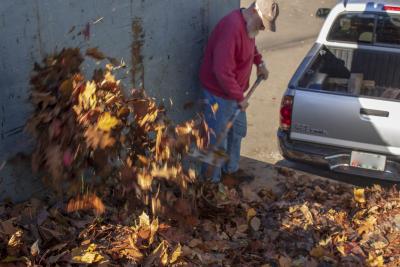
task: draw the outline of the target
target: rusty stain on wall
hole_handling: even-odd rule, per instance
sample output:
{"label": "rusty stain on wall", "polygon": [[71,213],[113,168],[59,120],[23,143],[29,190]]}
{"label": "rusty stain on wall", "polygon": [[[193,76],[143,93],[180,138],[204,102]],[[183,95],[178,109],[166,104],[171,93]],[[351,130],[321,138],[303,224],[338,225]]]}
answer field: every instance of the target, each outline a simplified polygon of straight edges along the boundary
{"label": "rusty stain on wall", "polygon": [[86,41],[89,41],[90,37],[90,24],[89,22],[87,23],[86,24],[84,28],[81,32],[84,37],[85,42]]}
{"label": "rusty stain on wall", "polygon": [[144,43],[144,35],[141,18],[136,17],[132,22],[132,26],[133,40],[131,49],[132,59],[132,84],[135,88],[140,89],[144,89],[144,70],[142,50]]}
{"label": "rusty stain on wall", "polygon": [[40,56],[43,56],[43,50],[44,52],[43,46],[41,30],[41,19],[39,11],[40,7],[39,6],[39,2],[37,1],[35,2],[36,6],[36,12],[37,28],[37,32],[38,44],[39,52]]}

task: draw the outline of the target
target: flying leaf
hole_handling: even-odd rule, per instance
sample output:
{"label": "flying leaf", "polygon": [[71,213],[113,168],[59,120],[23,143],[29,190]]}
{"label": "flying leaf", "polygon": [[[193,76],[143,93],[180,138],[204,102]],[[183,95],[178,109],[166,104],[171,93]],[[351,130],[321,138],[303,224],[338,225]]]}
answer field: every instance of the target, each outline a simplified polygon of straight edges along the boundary
{"label": "flying leaf", "polygon": [[104,131],[107,132],[109,131],[119,124],[119,120],[116,117],[112,116],[111,115],[109,112],[104,112],[100,117],[98,121],[97,126],[99,129]]}
{"label": "flying leaf", "polygon": [[91,109],[94,108],[97,102],[97,99],[95,94],[97,87],[96,89],[96,85],[94,81],[91,82],[87,81],[84,91],[79,95],[79,102],[82,107],[87,110],[87,109]]}
{"label": "flying leaf", "polygon": [[71,199],[68,204],[67,207],[67,211],[70,212],[74,212],[80,210],[86,210],[91,209],[95,210],[96,214],[99,215],[105,212],[105,207],[103,203],[100,198],[99,198],[94,194],[84,194],[86,195],[76,197],[75,199]]}
{"label": "flying leaf", "polygon": [[99,50],[97,47],[92,47],[94,48],[88,48],[86,51],[86,55],[91,57],[97,60],[102,60],[106,58],[106,56],[100,51]]}
{"label": "flying leaf", "polygon": [[214,103],[211,107],[213,113],[215,116],[217,112],[219,108],[219,107],[218,103]]}
{"label": "flying leaf", "polygon": [[69,99],[73,91],[73,81],[70,79],[63,81],[59,88],[60,91],[62,96],[66,99]]}

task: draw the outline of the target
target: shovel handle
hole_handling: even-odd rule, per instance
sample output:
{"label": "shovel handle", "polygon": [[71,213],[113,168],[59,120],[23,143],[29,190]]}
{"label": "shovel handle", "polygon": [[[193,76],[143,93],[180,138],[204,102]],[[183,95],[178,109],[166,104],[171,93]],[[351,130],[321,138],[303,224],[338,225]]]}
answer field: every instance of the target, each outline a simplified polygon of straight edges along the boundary
{"label": "shovel handle", "polygon": [[258,76],[252,87],[251,87],[249,91],[244,99],[244,100],[248,101],[252,95],[255,91],[255,90],[264,79],[263,76]]}
{"label": "shovel handle", "polygon": [[[225,128],[224,129],[220,134],[216,142],[211,148],[211,150],[215,150],[214,149],[219,147],[227,135],[229,131],[232,127],[236,119],[239,115],[242,109],[238,108],[237,108],[233,114],[232,114],[227,123]],[[259,76],[250,89],[246,96],[244,100],[248,101],[252,95],[255,91],[255,90],[264,79],[262,76]]]}

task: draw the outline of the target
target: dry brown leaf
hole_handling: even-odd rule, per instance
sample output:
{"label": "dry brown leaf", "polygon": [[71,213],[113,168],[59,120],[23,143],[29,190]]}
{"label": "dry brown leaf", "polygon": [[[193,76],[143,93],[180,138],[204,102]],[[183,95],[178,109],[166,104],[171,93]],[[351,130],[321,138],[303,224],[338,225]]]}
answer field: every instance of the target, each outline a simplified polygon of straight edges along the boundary
{"label": "dry brown leaf", "polygon": [[91,57],[97,60],[103,60],[107,57],[96,47],[92,47],[94,48],[88,48],[86,51],[86,55]]}
{"label": "dry brown leaf", "polygon": [[280,267],[291,267],[292,265],[292,260],[288,257],[284,256],[280,256],[279,259],[279,263]]}
{"label": "dry brown leaf", "polygon": [[203,243],[201,240],[197,239],[192,239],[188,244],[189,247],[194,248],[198,246]]}
{"label": "dry brown leaf", "polygon": [[13,218],[5,221],[1,221],[0,224],[0,232],[4,234],[9,236],[13,234],[17,231],[17,229],[13,224],[13,223],[16,219],[17,218]]}
{"label": "dry brown leaf", "polygon": [[310,252],[310,255],[313,257],[318,258],[318,259],[324,256],[325,254],[325,249],[321,246],[316,246],[318,247],[314,247]]}
{"label": "dry brown leaf", "polygon": [[63,81],[60,86],[59,89],[61,93],[61,95],[65,98],[69,100],[70,96],[72,95],[73,89],[73,81],[70,79],[66,79],[68,80]]}
{"label": "dry brown leaf", "polygon": [[63,166],[63,154],[61,150],[61,146],[59,145],[53,145],[46,148],[46,165],[50,173],[51,174],[55,184],[59,183],[62,178]]}
{"label": "dry brown leaf", "polygon": [[67,206],[67,211],[70,212],[74,212],[80,210],[87,210],[91,209],[94,210],[97,215],[103,214],[105,211],[105,207],[103,203],[100,198],[99,198],[94,194],[84,194],[86,195],[76,197],[76,198],[70,200]]}
{"label": "dry brown leaf", "polygon": [[39,255],[40,253],[39,244],[39,240],[38,240],[34,242],[30,249],[30,252],[33,257],[35,257]]}

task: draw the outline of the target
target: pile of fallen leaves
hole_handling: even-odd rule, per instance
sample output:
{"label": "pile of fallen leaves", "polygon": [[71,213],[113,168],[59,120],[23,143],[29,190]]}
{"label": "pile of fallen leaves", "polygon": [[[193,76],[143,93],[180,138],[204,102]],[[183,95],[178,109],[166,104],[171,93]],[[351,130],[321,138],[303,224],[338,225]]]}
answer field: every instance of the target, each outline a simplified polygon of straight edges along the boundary
{"label": "pile of fallen leaves", "polygon": [[99,217],[83,213],[70,213],[65,210],[65,205],[58,203],[48,206],[36,199],[15,206],[9,203],[0,206],[0,266],[64,266],[74,264],[92,264],[96,263],[102,266],[131,266],[135,263],[141,263],[145,266],[174,264],[180,261],[182,247],[177,243],[170,243],[164,239],[160,238],[160,234],[168,231],[169,226],[161,223],[156,219],[151,220],[147,214],[143,213],[139,216],[133,212],[132,213],[137,219],[132,221],[129,226],[118,225],[118,212],[115,208],[113,214],[109,212],[109,216]]}
{"label": "pile of fallen leaves", "polygon": [[128,195],[134,194],[153,207],[153,212],[163,208],[161,204],[166,202],[164,192],[165,187],[176,187],[183,192],[196,179],[195,169],[181,165],[187,152],[192,144],[204,149],[207,142],[207,127],[200,117],[179,125],[173,125],[167,117],[162,107],[157,106],[156,102],[142,91],[132,90],[128,97],[125,97],[123,88],[113,73],[122,67],[111,64],[116,61],[106,57],[95,48],[86,50],[86,55],[102,62],[109,60],[105,67],[96,69],[91,79],[85,78],[80,67],[85,59],[78,49],[69,48],[44,59],[41,65],[36,64],[31,82],[31,102],[35,108],[25,128],[34,136],[37,145],[32,156],[32,167],[35,172],[42,171],[46,184],[57,191],[59,195],[80,196],[70,206],[72,210],[89,205],[97,207],[101,202],[91,203],[92,198],[85,196],[86,192],[95,192],[103,197],[124,198]]}
{"label": "pile of fallen leaves", "polygon": [[[282,266],[400,266],[400,193],[395,189],[384,189],[378,186],[364,189],[304,177],[292,178],[277,186],[274,191],[255,185],[243,184],[233,187],[205,183],[196,211],[188,212],[185,216],[188,220],[182,222],[178,219],[162,220],[152,218],[138,210],[126,210],[106,204],[106,212],[98,216],[91,212],[78,211],[70,213],[66,211],[67,203],[56,202],[48,204],[35,200],[19,205],[8,203],[0,206],[0,261],[3,266],[35,266],[86,264],[95,263],[101,266]],[[122,213],[129,213],[130,220],[121,222]]]}
{"label": "pile of fallen leaves", "polygon": [[[203,202],[205,207],[209,207],[209,215],[213,209],[219,215],[215,217],[211,215],[199,228],[197,239],[184,248],[186,254],[196,258],[197,254],[202,255],[206,252],[210,261],[205,263],[215,263],[227,265],[254,266],[314,266],[400,266],[400,193],[396,188],[384,189],[377,185],[370,188],[355,188],[348,185],[312,179],[304,176],[298,178],[290,177],[274,189],[243,185],[239,188],[218,187],[206,191],[210,192]],[[199,265],[204,264],[200,259]]]}

